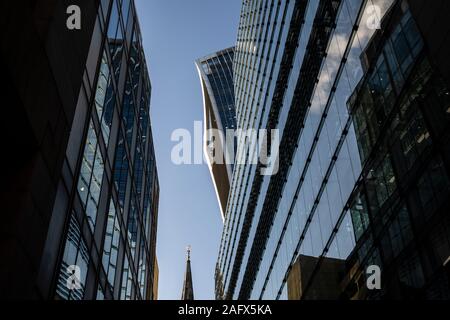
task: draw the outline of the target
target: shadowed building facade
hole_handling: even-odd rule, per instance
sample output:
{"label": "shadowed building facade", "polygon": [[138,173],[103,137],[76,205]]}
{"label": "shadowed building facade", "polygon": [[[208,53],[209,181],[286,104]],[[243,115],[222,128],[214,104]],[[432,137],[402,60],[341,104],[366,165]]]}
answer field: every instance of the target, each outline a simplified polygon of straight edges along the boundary
{"label": "shadowed building facade", "polygon": [[184,300],[189,301],[194,300],[194,294],[192,277],[191,264],[190,254],[191,252],[190,247],[187,251],[187,255],[186,266],[185,274],[182,291],[181,300]]}
{"label": "shadowed building facade", "polygon": [[[203,96],[204,110],[204,151],[208,164],[221,211],[222,219],[224,219],[225,215],[230,186],[230,182],[233,174],[234,162],[226,161],[226,130],[236,130],[236,121],[233,78],[233,68],[234,48],[229,48],[218,52],[197,60],[196,63],[201,83]],[[214,135],[208,130],[216,130],[222,133],[222,139]],[[233,140],[229,150],[234,153],[236,149],[233,136]],[[231,157],[233,161],[235,157]]]}
{"label": "shadowed building facade", "polygon": [[[1,63],[12,79],[6,98],[11,106],[12,113],[9,120],[14,129],[1,125],[6,137],[15,131],[15,145],[11,150],[14,154],[6,183],[1,192],[1,198],[11,218],[2,222],[0,251],[1,273],[7,280],[1,283],[1,295],[10,298],[59,299],[152,299],[159,189],[149,112],[151,86],[143,51],[141,36],[133,0],[80,1],[82,29],[70,31],[66,29],[66,9],[72,2],[40,0],[36,1],[2,2],[1,11],[5,25],[2,31]],[[17,55],[22,57],[18,64]]]}

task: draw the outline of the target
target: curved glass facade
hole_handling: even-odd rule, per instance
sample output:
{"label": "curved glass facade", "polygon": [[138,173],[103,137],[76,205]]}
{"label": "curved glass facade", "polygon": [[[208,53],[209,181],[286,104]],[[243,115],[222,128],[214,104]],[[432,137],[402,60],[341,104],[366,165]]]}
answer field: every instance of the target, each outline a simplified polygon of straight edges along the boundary
{"label": "curved glass facade", "polygon": [[208,92],[207,92],[215,108],[217,108],[217,120],[220,121],[219,127],[223,130],[236,128],[235,103],[234,98],[233,75],[233,70],[234,48],[229,48],[203,58],[198,60],[196,62],[201,71],[200,72],[202,79],[205,83]]}
{"label": "curved glass facade", "polygon": [[[226,152],[229,151],[231,156],[236,153],[237,148],[235,143],[233,143],[233,150],[226,149],[231,147],[227,140],[227,130],[236,130],[236,117],[233,72],[234,48],[228,48],[197,60],[196,63],[202,87],[204,106],[205,152],[207,156],[208,163],[221,210],[222,218],[224,219],[229,191],[230,182],[234,168],[234,159],[227,160]],[[223,154],[222,159],[217,159],[217,154]],[[218,130],[220,137],[216,134]]]}

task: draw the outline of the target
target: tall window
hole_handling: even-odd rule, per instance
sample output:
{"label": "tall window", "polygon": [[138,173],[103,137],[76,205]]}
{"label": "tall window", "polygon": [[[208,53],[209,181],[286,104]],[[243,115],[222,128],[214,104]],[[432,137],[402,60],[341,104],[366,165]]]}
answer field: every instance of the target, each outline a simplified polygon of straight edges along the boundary
{"label": "tall window", "polygon": [[85,207],[89,225],[92,231],[94,230],[97,216],[97,212],[103,176],[104,170],[104,164],[98,143],[97,136],[91,119],[89,126],[88,134],[83,155],[78,184],[78,192],[82,202]]}
{"label": "tall window", "polygon": [[[89,260],[88,250],[86,243],[81,234],[80,226],[72,212],[65,245],[64,253],[60,269],[56,292],[59,297],[66,300],[83,300]],[[79,275],[75,272],[79,270]],[[78,277],[73,279],[73,282],[71,277]]]}
{"label": "tall window", "polygon": [[103,267],[107,275],[107,278],[111,288],[114,288],[114,281],[116,273],[117,263],[117,259],[120,241],[120,225],[118,221],[115,206],[113,199],[111,199],[110,204],[108,215],[107,225],[105,239],[104,244],[102,261]]}

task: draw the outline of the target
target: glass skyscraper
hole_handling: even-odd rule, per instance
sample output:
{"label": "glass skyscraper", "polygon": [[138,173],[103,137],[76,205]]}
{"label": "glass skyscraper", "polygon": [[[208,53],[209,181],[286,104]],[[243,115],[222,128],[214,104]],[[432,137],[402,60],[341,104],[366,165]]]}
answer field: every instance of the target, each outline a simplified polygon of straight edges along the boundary
{"label": "glass skyscraper", "polygon": [[[403,297],[398,288],[408,288],[410,293],[419,291],[426,296],[444,297],[448,289],[437,288],[438,279],[448,281],[448,271],[444,270],[445,261],[450,255],[448,219],[443,216],[448,208],[449,177],[448,146],[448,74],[444,65],[432,66],[437,62],[425,57],[433,45],[425,46],[420,34],[427,28],[414,23],[423,12],[416,1],[374,0],[270,1],[245,0],[242,6],[234,64],[237,123],[238,128],[278,129],[282,138],[279,151],[280,168],[275,176],[262,176],[260,165],[235,165],[216,270],[216,298],[221,299],[317,299]],[[385,288],[368,294],[365,288],[366,266],[376,265],[381,268],[383,281],[387,280]],[[436,233],[428,233],[423,226],[427,216],[435,222]],[[438,118],[435,129],[428,121]],[[422,290],[427,283],[431,289],[425,294]],[[427,238],[427,245],[420,245],[422,237]],[[435,37],[431,43],[437,48]]]}
{"label": "glass skyscraper", "polygon": [[[230,155],[234,154],[236,149],[235,139],[226,142],[227,130],[236,130],[236,118],[233,71],[234,48],[229,48],[197,60],[196,65],[198,70],[202,88],[204,108],[204,125],[205,135],[204,148],[211,175],[218,199],[223,220],[224,219],[232,174],[234,166],[234,157],[227,161],[225,152],[228,144]],[[222,138],[217,137],[211,130],[216,130],[222,133]],[[217,159],[215,152],[219,153],[223,155],[222,159]]]}
{"label": "glass skyscraper", "polygon": [[[66,29],[66,9],[61,2],[42,2],[29,8],[38,29],[25,30],[31,38],[47,39],[46,45],[33,47],[34,41],[27,42],[27,50],[40,59],[28,72],[32,75],[36,68],[45,80],[29,81],[26,87],[36,91],[35,109],[43,98],[47,99],[42,117],[30,116],[33,131],[20,122],[16,123],[29,141],[39,141],[39,127],[50,129],[42,145],[38,144],[30,150],[36,154],[24,159],[42,159],[39,166],[32,165],[17,171],[16,178],[29,175],[29,194],[20,195],[28,205],[14,211],[23,230],[33,230],[31,235],[13,235],[23,244],[24,254],[17,251],[16,258],[6,260],[3,250],[1,259],[13,267],[15,263],[32,267],[31,272],[9,271],[14,276],[10,287],[4,290],[10,297],[52,299],[86,300],[99,299],[153,299],[153,291],[159,187],[150,120],[150,102],[151,86],[143,49],[134,0],[87,1],[79,8],[83,14],[83,30],[71,32]],[[20,70],[10,67],[13,73],[20,74]],[[23,88],[18,84],[17,91],[22,92]],[[49,174],[42,168],[51,168]],[[13,8],[9,8],[9,13],[14,14]]]}

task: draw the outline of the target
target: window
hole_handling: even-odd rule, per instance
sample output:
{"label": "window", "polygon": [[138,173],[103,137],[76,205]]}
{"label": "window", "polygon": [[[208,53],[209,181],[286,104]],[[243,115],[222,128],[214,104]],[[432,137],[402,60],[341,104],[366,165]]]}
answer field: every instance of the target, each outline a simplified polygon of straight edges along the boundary
{"label": "window", "polygon": [[118,143],[116,149],[115,163],[114,176],[115,185],[119,194],[119,205],[123,211],[127,185],[129,168],[128,165],[128,158],[125,145],[125,140],[122,133],[122,128],[119,132]]}
{"label": "window", "polygon": [[134,101],[132,84],[131,77],[128,75],[125,89],[123,101],[122,119],[124,123],[126,130],[126,136],[128,144],[131,148],[132,143],[133,133],[135,121],[135,105]]}
{"label": "window", "polygon": [[113,112],[115,104],[115,93],[110,72],[108,58],[106,51],[104,51],[101,62],[98,78],[96,91],[95,96],[95,104],[98,118],[101,124],[102,133],[106,146],[108,146],[109,137],[110,129],[112,122]]}
{"label": "window", "polygon": [[119,1],[115,0],[112,5],[111,14],[108,29],[107,35],[108,39],[108,45],[113,67],[113,72],[116,82],[117,82],[120,74],[120,70],[122,62],[123,46],[123,41],[124,37],[123,34],[122,27],[119,21],[118,2]]}
{"label": "window", "polygon": [[88,135],[82,161],[78,183],[78,192],[82,202],[85,207],[86,213],[91,231],[93,231],[95,227],[98,206],[104,170],[104,164],[98,144],[97,136],[91,119],[89,126]]}
{"label": "window", "polygon": [[431,216],[445,198],[448,197],[449,189],[449,180],[446,171],[440,158],[437,158],[432,161],[422,177],[418,183],[418,190],[420,201],[423,207],[423,211],[427,213],[428,217]]}
{"label": "window", "polygon": [[369,203],[372,212],[375,216],[379,210],[396,189],[396,178],[393,171],[391,160],[389,154],[373,169],[371,169],[365,178],[365,183],[367,191]]}
{"label": "window", "polygon": [[[66,239],[63,257],[60,268],[56,292],[59,297],[66,300],[83,300],[89,260],[88,250],[86,243],[81,235],[80,226],[74,215],[76,213],[72,213],[70,216],[69,228]],[[79,288],[71,288],[67,285],[71,282],[70,277],[74,275],[75,270],[73,267],[77,268],[80,272],[79,284]]]}
{"label": "window", "polygon": [[402,262],[398,270],[399,280],[407,287],[418,288],[422,287],[424,283],[424,279],[423,270],[417,253]]}
{"label": "window", "polygon": [[128,258],[127,254],[125,254],[124,261],[122,276],[122,283],[120,296],[121,300],[131,300],[132,286],[133,280]]}
{"label": "window", "polygon": [[422,153],[427,146],[431,144],[431,139],[430,134],[426,126],[422,115],[415,105],[410,116],[411,118],[409,122],[405,124],[405,127],[401,133],[400,137],[400,141],[402,149],[403,158],[406,170],[410,170],[418,158]]}
{"label": "window", "polygon": [[134,259],[136,250],[137,242],[138,220],[138,209],[135,196],[133,193],[133,196],[130,201],[130,206],[128,219],[127,228],[128,239],[130,246],[133,259]]}
{"label": "window", "polygon": [[146,286],[146,273],[151,270],[148,270],[146,260],[147,256],[146,253],[146,249],[144,239],[144,237],[141,237],[139,255],[139,263],[138,270],[139,284],[141,297],[145,299],[145,294],[146,294],[145,290]]}
{"label": "window", "polygon": [[356,239],[359,240],[365,231],[369,226],[369,217],[367,208],[367,204],[365,199],[364,194],[360,193],[357,197],[350,209],[353,225],[354,230]]}
{"label": "window", "polygon": [[110,204],[108,215],[107,225],[105,238],[104,242],[103,253],[102,261],[103,267],[107,275],[107,278],[111,288],[114,288],[114,281],[116,273],[117,263],[117,257],[119,248],[120,238],[120,226],[117,217],[115,206],[113,199],[111,199]]}

